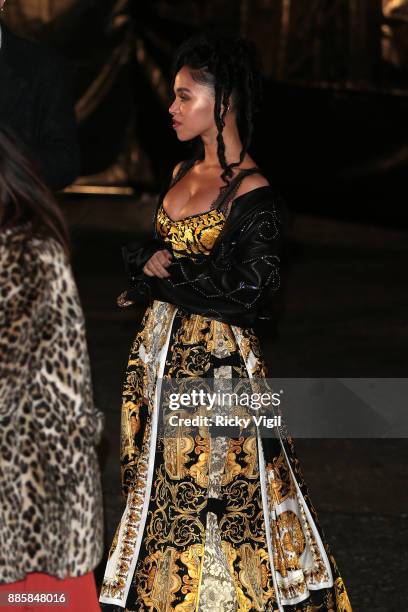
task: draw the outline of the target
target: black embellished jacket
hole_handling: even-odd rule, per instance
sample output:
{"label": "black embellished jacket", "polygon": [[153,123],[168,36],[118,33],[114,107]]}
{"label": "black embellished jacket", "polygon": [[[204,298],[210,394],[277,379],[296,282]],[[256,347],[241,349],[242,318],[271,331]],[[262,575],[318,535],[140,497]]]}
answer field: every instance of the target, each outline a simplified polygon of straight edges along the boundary
{"label": "black embellished jacket", "polygon": [[171,276],[167,278],[151,277],[143,273],[143,266],[157,250],[166,249],[171,250],[170,245],[159,238],[156,226],[157,212],[162,203],[161,195],[154,216],[154,238],[144,243],[132,243],[123,249],[124,257],[130,284],[129,290],[119,298],[118,304],[123,306],[155,299],[175,304],[190,313],[196,313],[242,327],[250,327],[260,318],[270,318],[269,301],[279,287],[280,252],[282,247],[287,215],[285,206],[281,196],[272,186],[262,186],[234,199],[224,225],[209,255],[198,255],[192,259],[185,257],[172,261],[167,270]]}

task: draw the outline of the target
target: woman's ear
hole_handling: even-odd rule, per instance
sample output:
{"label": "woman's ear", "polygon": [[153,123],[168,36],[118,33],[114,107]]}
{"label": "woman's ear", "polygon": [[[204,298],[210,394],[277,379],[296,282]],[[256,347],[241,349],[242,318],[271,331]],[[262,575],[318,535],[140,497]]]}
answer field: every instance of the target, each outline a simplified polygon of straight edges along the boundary
{"label": "woman's ear", "polygon": [[226,111],[227,113],[231,111],[232,109],[232,102],[231,95],[228,100],[228,102],[226,106]]}
{"label": "woman's ear", "polygon": [[225,107],[225,112],[226,114],[232,111],[233,109],[232,99],[231,96],[229,98],[226,106],[224,106],[223,102],[221,105],[221,113],[223,114]]}

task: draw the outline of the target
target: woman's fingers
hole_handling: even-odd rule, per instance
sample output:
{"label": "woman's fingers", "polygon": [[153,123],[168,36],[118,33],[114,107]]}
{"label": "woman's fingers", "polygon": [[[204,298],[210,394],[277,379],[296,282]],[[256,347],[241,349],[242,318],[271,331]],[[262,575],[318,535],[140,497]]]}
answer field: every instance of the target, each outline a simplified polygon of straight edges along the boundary
{"label": "woman's fingers", "polygon": [[148,261],[145,265],[143,269],[144,273],[150,276],[157,276],[161,278],[166,278],[170,276],[166,269],[167,266],[171,264],[172,257],[168,250],[160,250],[153,254],[153,255]]}
{"label": "woman's fingers", "polygon": [[156,254],[158,259],[164,266],[168,266],[171,263],[172,259],[172,255],[166,250],[161,250],[163,251],[158,251]]}
{"label": "woman's fingers", "polygon": [[158,263],[151,262],[147,264],[146,264],[143,270],[148,276],[157,276],[161,278],[166,278],[170,276],[165,267]]}
{"label": "woman's fingers", "polygon": [[171,263],[172,259],[172,255],[167,249],[159,251],[155,254],[158,255],[165,263],[165,265],[169,265]]}

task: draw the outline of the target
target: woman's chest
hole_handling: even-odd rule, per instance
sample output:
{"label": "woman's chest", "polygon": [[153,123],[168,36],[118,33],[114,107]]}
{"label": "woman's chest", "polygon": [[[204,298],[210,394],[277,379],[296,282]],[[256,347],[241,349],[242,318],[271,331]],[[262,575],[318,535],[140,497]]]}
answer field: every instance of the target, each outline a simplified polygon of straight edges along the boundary
{"label": "woman's chest", "polygon": [[176,220],[184,219],[210,210],[216,207],[216,203],[223,193],[226,187],[220,180],[219,176],[186,176],[171,185],[164,198],[162,203],[163,207],[171,219]]}

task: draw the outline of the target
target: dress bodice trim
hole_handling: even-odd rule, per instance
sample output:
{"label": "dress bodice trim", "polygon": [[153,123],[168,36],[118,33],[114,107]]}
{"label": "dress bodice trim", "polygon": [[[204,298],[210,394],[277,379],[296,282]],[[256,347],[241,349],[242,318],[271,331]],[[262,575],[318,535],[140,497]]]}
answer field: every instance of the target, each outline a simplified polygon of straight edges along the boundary
{"label": "dress bodice trim", "polygon": [[216,213],[219,217],[221,215],[224,216],[222,212],[216,209],[211,209],[207,211],[202,212],[190,215],[177,220],[173,220],[169,215],[165,209],[162,201],[160,204],[160,210],[171,224],[178,224],[187,222],[191,219],[203,217],[207,216],[207,215]]}

